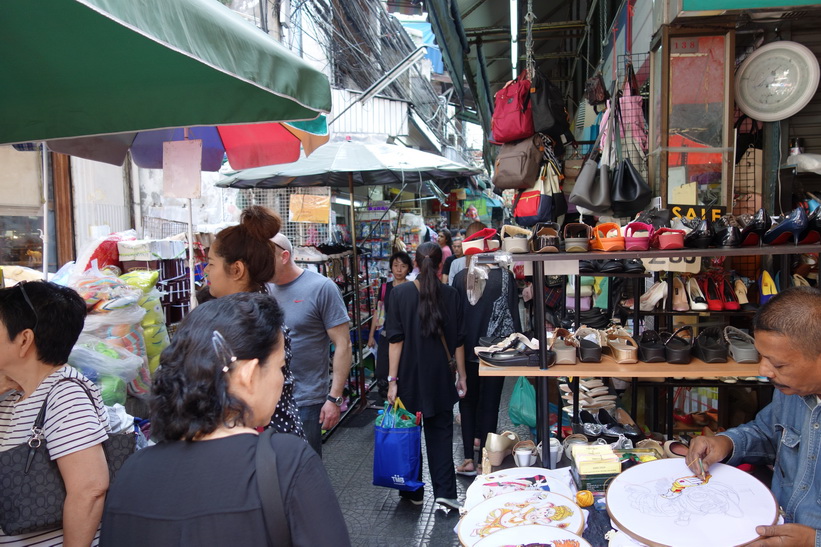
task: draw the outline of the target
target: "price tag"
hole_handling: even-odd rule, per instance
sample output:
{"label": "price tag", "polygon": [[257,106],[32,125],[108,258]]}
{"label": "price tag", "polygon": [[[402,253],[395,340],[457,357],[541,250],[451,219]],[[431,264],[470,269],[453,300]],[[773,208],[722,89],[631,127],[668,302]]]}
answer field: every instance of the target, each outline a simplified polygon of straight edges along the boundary
{"label": "price tag", "polygon": [[667,271],[698,274],[701,269],[701,259],[698,257],[686,257],[679,256],[675,257],[664,257],[642,258],[645,270],[655,272]]}

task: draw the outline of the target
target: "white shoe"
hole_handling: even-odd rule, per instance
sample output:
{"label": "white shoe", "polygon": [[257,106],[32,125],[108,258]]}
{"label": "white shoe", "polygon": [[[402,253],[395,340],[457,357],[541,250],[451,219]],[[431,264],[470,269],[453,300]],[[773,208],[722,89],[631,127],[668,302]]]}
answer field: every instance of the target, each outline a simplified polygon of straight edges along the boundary
{"label": "white shoe", "polygon": [[708,310],[708,305],[706,299],[695,278],[691,276],[687,283],[687,294],[689,298],[691,310],[697,311]]}
{"label": "white shoe", "polygon": [[666,303],[666,297],[668,293],[668,285],[666,281],[661,281],[655,283],[652,287],[641,296],[639,306],[641,311],[649,312],[653,310],[658,302],[662,301],[662,311],[665,307]]}

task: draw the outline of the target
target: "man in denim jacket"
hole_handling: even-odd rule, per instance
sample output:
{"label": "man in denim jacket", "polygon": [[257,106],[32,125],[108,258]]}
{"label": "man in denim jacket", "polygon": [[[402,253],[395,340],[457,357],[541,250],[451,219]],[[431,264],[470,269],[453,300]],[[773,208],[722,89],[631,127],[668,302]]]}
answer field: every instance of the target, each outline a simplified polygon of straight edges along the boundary
{"label": "man in denim jacket", "polygon": [[760,375],[767,377],[776,389],[772,402],[759,413],[754,420],[713,437],[697,437],[691,444],[687,458],[690,469],[699,473],[698,458],[702,458],[704,467],[723,461],[731,465],[745,463],[773,465],[772,491],[783,510],[786,525],[758,526],[755,531],[763,537],[749,545],[757,547],[784,547],[821,546],[821,429],[821,290],[808,287],[793,287],[775,296],[757,312],[754,322],[755,345],[762,357],[759,367]]}

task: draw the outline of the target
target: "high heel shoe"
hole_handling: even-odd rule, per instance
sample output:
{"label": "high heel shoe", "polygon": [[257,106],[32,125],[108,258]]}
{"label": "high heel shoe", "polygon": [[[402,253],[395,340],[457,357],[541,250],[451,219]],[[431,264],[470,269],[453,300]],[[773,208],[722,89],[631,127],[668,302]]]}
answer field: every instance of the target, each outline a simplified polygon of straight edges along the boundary
{"label": "high heel shoe", "polygon": [[767,301],[778,293],[773,279],[767,270],[762,270],[758,280],[759,294],[759,305],[763,306]]}
{"label": "high heel shoe", "polygon": [[684,237],[684,246],[690,248],[708,248],[713,240],[715,233],[711,224],[706,220],[701,220],[696,227]]}
{"label": "high heel shoe", "polygon": [[732,215],[727,214],[718,219],[714,224],[715,234],[712,243],[713,246],[721,248],[732,248],[740,246],[741,242],[740,230],[735,219]]}
{"label": "high heel shoe", "polygon": [[721,311],[724,309],[721,295],[719,291],[719,288],[715,281],[711,278],[701,278],[700,281],[701,288],[705,296],[707,303],[707,309],[711,311]]}
{"label": "high heel shoe", "polygon": [[691,310],[696,311],[703,311],[708,309],[708,304],[703,292],[702,291],[698,281],[695,277],[690,277],[687,282],[687,289]]}
{"label": "high heel shoe", "polygon": [[733,311],[740,310],[741,306],[739,301],[736,297],[735,291],[727,278],[722,276],[721,280],[716,282],[723,288],[720,292],[722,298],[723,310]]}
{"label": "high heel shoe", "polygon": [[761,208],[757,212],[748,223],[743,226],[740,233],[741,242],[741,246],[756,246],[761,245],[764,234],[772,227],[772,221],[765,209]]}
{"label": "high heel shoe", "polygon": [[490,462],[493,466],[497,466],[501,465],[505,457],[511,454],[513,447],[520,440],[516,432],[506,431],[501,434],[488,433],[485,446]]}
{"label": "high heel shoe", "polygon": [[690,307],[687,296],[684,284],[679,276],[675,276],[673,279],[673,299],[672,306],[674,311],[690,311]]}
{"label": "high heel shoe", "polygon": [[734,291],[735,295],[742,310],[747,311],[753,311],[757,308],[754,304],[750,303],[748,298],[747,291],[747,287],[741,279],[736,279],[734,283]]}
{"label": "high heel shoe", "polygon": [[664,310],[666,303],[666,297],[668,293],[668,285],[666,281],[661,281],[655,283],[649,290],[642,294],[639,300],[639,307],[641,311],[649,312],[653,310],[660,300],[662,304],[662,310]]}
{"label": "high heel shoe", "polygon": [[786,243],[792,238],[793,242],[797,245],[801,235],[807,227],[808,223],[807,215],[802,207],[797,207],[780,223],[772,227],[764,234],[763,243],[767,245],[776,245]]}
{"label": "high heel shoe", "polygon": [[821,220],[819,217],[821,214],[821,207],[816,207],[807,217],[808,220],[806,228],[799,238],[798,243],[800,245],[815,244],[821,242]]}

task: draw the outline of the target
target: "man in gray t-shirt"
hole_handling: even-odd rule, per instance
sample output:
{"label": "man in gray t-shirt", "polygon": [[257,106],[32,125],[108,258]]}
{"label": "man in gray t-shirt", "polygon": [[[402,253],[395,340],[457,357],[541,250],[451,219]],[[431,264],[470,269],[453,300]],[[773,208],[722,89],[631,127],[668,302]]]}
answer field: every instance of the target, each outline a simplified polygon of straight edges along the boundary
{"label": "man in gray t-shirt", "polygon": [[[292,258],[292,247],[290,242],[281,232],[272,239],[276,246],[276,271],[274,279],[267,286],[269,291],[276,299],[284,313],[285,323],[290,329],[292,354],[291,367],[295,379],[294,394],[308,442],[321,457],[321,430],[327,430],[335,426],[339,420],[344,388],[350,372],[352,356],[347,309],[338,289],[331,280],[315,272],[304,270],[295,264]],[[332,341],[335,345],[332,380],[330,390],[328,384],[329,345]]]}

